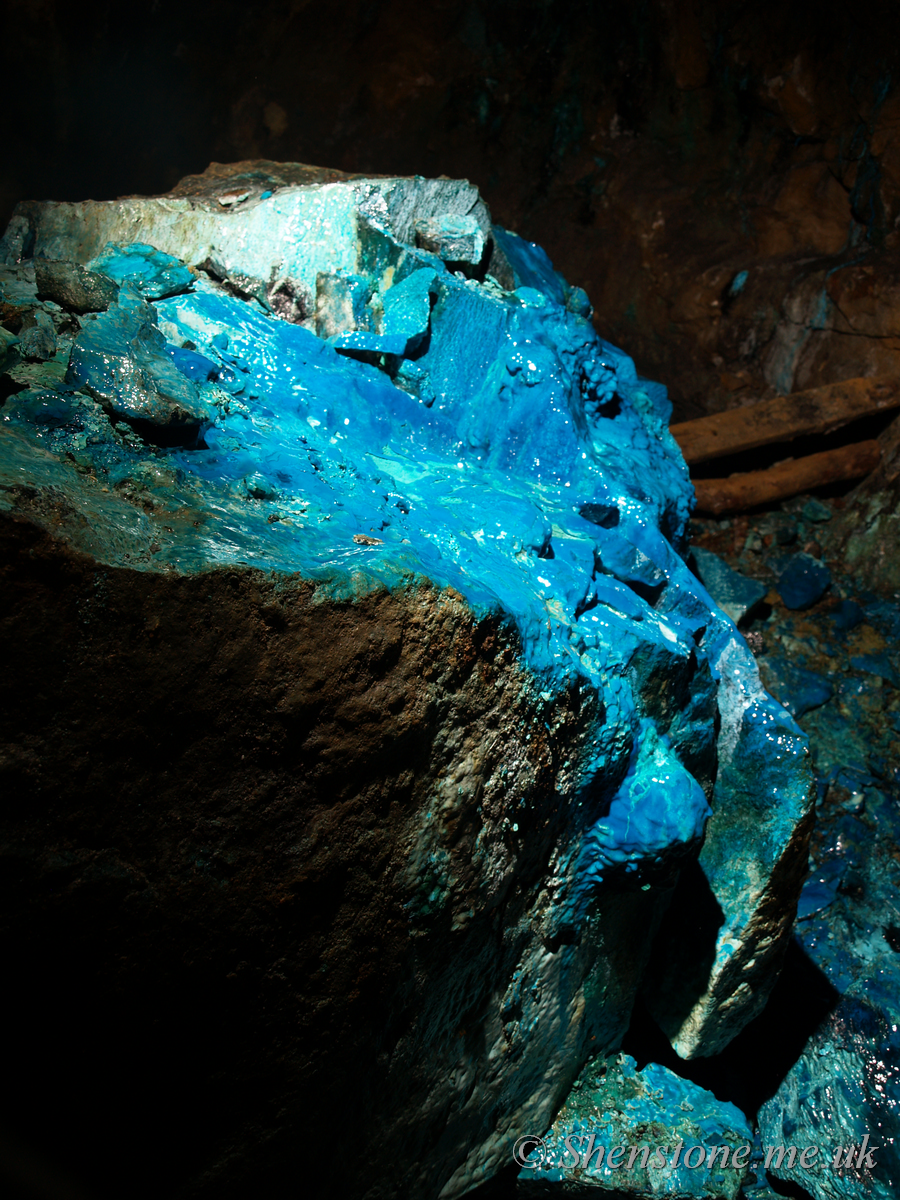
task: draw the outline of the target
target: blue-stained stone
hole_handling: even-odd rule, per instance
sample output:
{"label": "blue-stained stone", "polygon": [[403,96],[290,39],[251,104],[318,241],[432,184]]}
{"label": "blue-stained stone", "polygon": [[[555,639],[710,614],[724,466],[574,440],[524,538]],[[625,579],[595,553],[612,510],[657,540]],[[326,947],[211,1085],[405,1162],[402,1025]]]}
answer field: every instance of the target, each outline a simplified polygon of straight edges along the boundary
{"label": "blue-stained stone", "polygon": [[806,553],[800,553],[793,556],[779,578],[777,588],[784,603],[789,609],[800,610],[810,607],[823,596],[831,582],[830,572],[826,566]]}
{"label": "blue-stained stone", "polygon": [[190,379],[196,383],[218,381],[223,373],[223,369],[209,359],[193,351],[178,346],[167,346],[166,350],[179,370]]}
{"label": "blue-stained stone", "polygon": [[[66,379],[68,384],[86,392],[112,412],[127,418],[145,420],[155,425],[198,429],[210,421],[215,411],[211,401],[205,398],[167,351],[165,340],[157,326],[157,312],[126,285],[120,290],[118,302],[85,324],[72,347]],[[178,351],[183,361],[185,352]]]}
{"label": "blue-stained stone", "polygon": [[864,605],[867,618],[874,628],[895,644],[900,644],[900,605],[885,598],[868,594],[861,597]]}
{"label": "blue-stained stone", "polygon": [[767,594],[766,586],[735,571],[717,555],[700,547],[694,547],[693,554],[699,575],[707,590],[715,601],[736,623],[752,612]]}
{"label": "blue-stained stone", "polygon": [[900,971],[891,964],[861,978],[845,995],[809,1041],[800,1059],[759,1115],[760,1133],[764,1147],[819,1147],[820,1153],[810,1164],[782,1158],[780,1166],[770,1165],[769,1173],[779,1179],[793,1182],[821,1200],[894,1200],[900,1188]]}
{"label": "blue-stained stone", "polygon": [[735,1106],[655,1063],[639,1071],[635,1059],[623,1054],[605,1061],[594,1060],[576,1083],[548,1134],[532,1149],[518,1177],[517,1192],[523,1196],[602,1197],[602,1193],[630,1196],[707,1200],[711,1197],[735,1200],[749,1165],[753,1136],[745,1116]]}
{"label": "blue-stained stone", "polygon": [[834,687],[831,681],[823,675],[795,665],[784,658],[778,659],[771,657],[761,661],[764,680],[769,689],[791,714],[798,719],[827,702],[834,694]]}
{"label": "blue-stained stone", "polygon": [[877,654],[859,655],[851,656],[850,662],[855,669],[877,676],[895,687],[900,687],[900,674],[886,651]]}
{"label": "blue-stained stone", "polygon": [[830,520],[832,516],[831,510],[825,504],[814,498],[808,501],[804,506],[802,510],[802,516],[804,520],[815,523],[825,522]]}
{"label": "blue-stained stone", "polygon": [[[812,870],[801,895],[796,936],[801,947],[835,990],[835,1008],[810,1039],[773,1099],[761,1110],[760,1123],[764,1142],[804,1147],[817,1144],[826,1151],[824,1164],[813,1171],[785,1163],[769,1172],[827,1200],[879,1200],[897,1194],[900,1163],[895,1147],[900,1126],[900,921],[897,914],[900,874],[896,861],[900,844],[900,793],[888,761],[870,750],[884,700],[881,686],[850,676],[840,682],[840,702],[848,717],[840,724],[825,719],[837,706],[829,705],[813,716],[820,769],[829,768],[822,790]],[[868,1133],[875,1167],[832,1168],[836,1148],[859,1146]],[[899,609],[884,598],[878,602],[878,620],[885,632],[892,627]],[[856,625],[862,612],[855,603],[848,614]],[[889,734],[880,744],[889,748]]]}
{"label": "blue-stained stone", "polygon": [[143,243],[120,245],[109,243],[101,253],[87,264],[88,270],[107,277],[118,284],[129,283],[132,288],[148,300],[158,299],[185,291],[194,283],[194,276],[182,262],[172,256]]}
{"label": "blue-stained stone", "polygon": [[673,754],[667,738],[660,738],[653,723],[645,719],[634,745],[625,779],[611,800],[608,813],[588,830],[578,867],[581,884],[596,883],[619,870],[642,877],[661,868],[669,869],[688,853],[698,848],[711,810],[703,790]]}
{"label": "blue-stained stone", "polygon": [[802,890],[797,913],[798,920],[805,919],[822,910],[834,901],[848,864],[843,859],[838,858],[826,861],[811,873]]}
{"label": "blue-stained stone", "polygon": [[566,304],[568,289],[566,282],[554,269],[545,251],[534,243],[528,242],[513,232],[495,227],[493,236],[513,270],[518,287],[536,291],[562,307]]}
{"label": "blue-stained stone", "polygon": [[383,298],[383,314],[380,332],[346,332],[334,335],[329,342],[339,351],[366,351],[404,357],[414,354],[428,330],[436,272],[426,267],[415,271],[386,292]]}

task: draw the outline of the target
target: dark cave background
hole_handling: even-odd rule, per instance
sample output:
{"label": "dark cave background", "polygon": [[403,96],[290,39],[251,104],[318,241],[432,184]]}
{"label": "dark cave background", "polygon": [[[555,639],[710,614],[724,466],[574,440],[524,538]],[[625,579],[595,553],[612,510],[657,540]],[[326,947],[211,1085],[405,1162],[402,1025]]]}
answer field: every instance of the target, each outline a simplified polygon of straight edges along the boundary
{"label": "dark cave background", "polygon": [[[4,142],[0,178],[0,227],[21,199],[71,200],[162,193],[212,161],[298,161],[363,173],[465,176],[480,187],[496,221],[543,245],[562,274],[590,294],[600,333],[632,355],[642,372],[669,385],[677,420],[751,403],[778,391],[768,351],[810,288],[824,286],[850,328],[838,336],[813,336],[787,381],[791,389],[900,368],[900,128],[900,7],[884,1],[856,9],[844,2],[660,0],[616,4],[583,0],[432,0],[349,0],[338,6],[309,3],[73,3],[9,1],[3,5]],[[93,1011],[86,1027],[82,1002],[60,1023],[58,998],[70,989],[78,931],[55,931],[57,942],[16,947],[18,967],[31,971],[27,1018],[47,1025],[47,1041],[30,1067],[13,1078],[6,1108],[25,1139],[0,1148],[19,1171],[22,1196],[167,1195],[200,1161],[228,1115],[214,1078],[223,1050],[207,1020],[214,997],[201,989],[161,1014],[151,994],[136,1011],[146,1028],[121,1028],[122,1060],[97,1064],[90,1039],[118,1019],[112,985],[108,1011]],[[748,1079],[732,1054],[721,1070],[697,1068],[703,1084],[757,1100],[779,1081],[765,1073],[801,1045],[806,1031],[793,1003],[804,967],[791,962],[774,1009],[742,1042],[761,1074]],[[171,1095],[131,1093],[134,1076],[150,1078],[162,1062],[198,1079],[194,1092],[173,1075]],[[292,1158],[249,1195],[291,1195],[297,1182]],[[30,1158],[37,1130],[21,1113],[43,1107],[53,1156]],[[663,1056],[662,1040],[638,1021],[630,1049]],[[108,1125],[98,1130],[78,1097],[101,1091]],[[768,1059],[760,1051],[778,1026],[785,1046]],[[246,1096],[243,1102],[265,1115],[266,1097]],[[742,270],[750,275],[739,295],[730,286]]]}

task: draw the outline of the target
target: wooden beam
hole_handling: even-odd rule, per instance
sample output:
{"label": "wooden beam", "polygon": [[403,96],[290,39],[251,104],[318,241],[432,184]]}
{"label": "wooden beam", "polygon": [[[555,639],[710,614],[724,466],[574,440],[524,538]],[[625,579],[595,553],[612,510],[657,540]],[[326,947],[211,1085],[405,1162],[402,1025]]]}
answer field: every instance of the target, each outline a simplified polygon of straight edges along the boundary
{"label": "wooden beam", "polygon": [[873,439],[778,464],[766,470],[738,474],[722,479],[694,480],[698,511],[716,514],[737,512],[772,503],[827,484],[866,476],[879,465],[881,453],[879,442]]}
{"label": "wooden beam", "polygon": [[746,407],[670,426],[670,430],[689,465],[783,441],[802,435],[826,433],[862,417],[900,406],[900,381],[891,377],[861,377],[776,398]]}

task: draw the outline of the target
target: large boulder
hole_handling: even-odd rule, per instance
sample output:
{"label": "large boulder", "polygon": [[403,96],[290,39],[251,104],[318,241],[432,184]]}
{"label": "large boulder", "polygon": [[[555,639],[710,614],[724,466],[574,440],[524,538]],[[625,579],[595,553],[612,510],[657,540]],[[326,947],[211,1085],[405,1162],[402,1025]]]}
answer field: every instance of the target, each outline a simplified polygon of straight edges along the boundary
{"label": "large boulder", "polygon": [[[54,363],[28,375],[11,343],[0,455],[4,535],[11,549],[2,614],[8,654],[30,686],[8,684],[3,696],[8,801],[4,850],[22,882],[6,931],[19,966],[16,1005],[27,1026],[46,970],[34,956],[38,938],[68,965],[82,1000],[60,1020],[86,1020],[102,1062],[135,1047],[152,1011],[158,1055],[136,1072],[144,1085],[167,1072],[185,1099],[214,1095],[215,1133],[168,1152],[158,1169],[207,1195],[247,1194],[296,1180],[299,1161],[319,1156],[321,1195],[456,1197],[507,1164],[518,1133],[547,1127],[587,1057],[617,1051],[666,906],[692,923],[682,937],[661,939],[649,984],[656,1013],[682,1054],[713,1052],[755,1015],[773,982],[797,900],[810,825],[807,745],[790,717],[765,695],[745,641],[684,563],[691,483],[668,427],[666,390],[638,378],[631,360],[595,334],[585,293],[566,285],[539,248],[493,225],[474,188],[454,180],[332,178],[291,164],[274,173],[242,167],[215,171],[166,198],[19,206],[5,245],[113,275],[122,291],[103,315],[76,317],[44,304],[60,335]],[[33,264],[23,259],[1,277],[11,303],[40,310]],[[121,1129],[114,1091],[99,1088],[81,1112]],[[130,1115],[125,1148],[154,1128]],[[344,1154],[336,1130],[353,1129],[354,1154]]]}

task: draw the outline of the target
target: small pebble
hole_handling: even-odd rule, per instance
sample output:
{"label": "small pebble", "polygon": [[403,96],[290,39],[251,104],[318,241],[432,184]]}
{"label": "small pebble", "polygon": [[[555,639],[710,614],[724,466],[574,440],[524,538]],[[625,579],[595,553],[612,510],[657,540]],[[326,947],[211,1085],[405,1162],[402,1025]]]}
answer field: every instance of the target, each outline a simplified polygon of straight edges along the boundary
{"label": "small pebble", "polygon": [[778,581],[778,591],[786,607],[793,610],[805,609],[816,603],[830,586],[831,580],[830,572],[826,566],[807,554],[801,553],[793,556]]}
{"label": "small pebble", "polygon": [[223,207],[229,207],[240,203],[249,198],[250,194],[250,190],[244,191],[235,190],[226,192],[218,196],[217,201]]}

